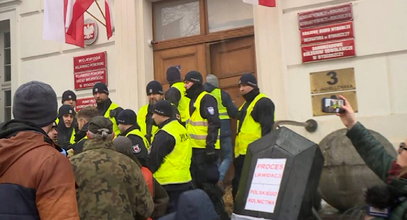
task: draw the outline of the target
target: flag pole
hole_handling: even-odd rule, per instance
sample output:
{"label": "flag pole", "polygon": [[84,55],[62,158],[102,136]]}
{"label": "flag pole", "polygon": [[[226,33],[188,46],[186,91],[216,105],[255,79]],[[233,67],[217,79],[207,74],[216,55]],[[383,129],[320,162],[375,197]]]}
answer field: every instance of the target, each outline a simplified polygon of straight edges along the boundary
{"label": "flag pole", "polygon": [[106,18],[97,0],[95,0],[95,2],[100,12],[105,20],[106,20]]}
{"label": "flag pole", "polygon": [[95,16],[86,10],[85,12],[97,21],[101,24],[106,27],[106,24],[105,24],[101,21]]}

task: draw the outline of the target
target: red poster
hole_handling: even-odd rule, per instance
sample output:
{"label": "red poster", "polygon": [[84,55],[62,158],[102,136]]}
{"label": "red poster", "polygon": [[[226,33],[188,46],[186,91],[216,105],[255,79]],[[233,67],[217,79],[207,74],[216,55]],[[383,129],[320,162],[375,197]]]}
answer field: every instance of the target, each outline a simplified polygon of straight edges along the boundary
{"label": "red poster", "polygon": [[305,28],[339,22],[348,21],[353,19],[352,10],[352,4],[345,4],[347,5],[342,5],[333,7],[325,8],[317,10],[300,13],[298,15],[299,27],[300,29]]}
{"label": "red poster", "polygon": [[300,30],[301,34],[301,44],[307,44],[319,42],[326,41],[338,40],[348,38],[352,38],[354,37],[353,28],[353,23],[354,22],[350,21],[349,22],[339,23],[340,24],[335,24],[313,28],[302,29]]}
{"label": "red poster", "polygon": [[345,40],[332,42],[308,46],[302,46],[302,59],[303,63],[308,62],[318,61],[339,58],[355,56],[355,46],[354,39],[349,39]]}
{"label": "red poster", "polygon": [[96,102],[94,98],[92,97],[88,97],[90,98],[83,98],[77,99],[76,108],[77,113],[79,111],[85,107],[90,106],[96,106]]}
{"label": "red poster", "polygon": [[95,83],[100,82],[107,84],[107,71],[106,52],[97,53],[83,56],[74,57],[74,82],[76,90],[81,89],[92,88]]}

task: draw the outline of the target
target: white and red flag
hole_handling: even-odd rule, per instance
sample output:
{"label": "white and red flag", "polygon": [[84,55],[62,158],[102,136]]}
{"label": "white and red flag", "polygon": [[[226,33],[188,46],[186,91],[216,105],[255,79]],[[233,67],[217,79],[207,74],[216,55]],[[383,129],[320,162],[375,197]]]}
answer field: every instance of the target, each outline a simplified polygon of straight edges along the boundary
{"label": "white and red flag", "polygon": [[276,0],[244,0],[242,1],[249,4],[260,5],[270,7],[276,7]]}
{"label": "white and red flag", "polygon": [[[84,47],[84,13],[96,0],[44,0],[44,18],[43,39],[57,41]],[[107,33],[108,39],[113,35],[112,18],[110,6],[110,0],[105,0],[105,9]]]}
{"label": "white and red flag", "polygon": [[107,37],[109,40],[111,36],[112,38],[113,32],[113,20],[112,11],[110,7],[111,3],[112,0],[105,0],[105,16],[106,20],[105,25],[106,23],[106,29]]}

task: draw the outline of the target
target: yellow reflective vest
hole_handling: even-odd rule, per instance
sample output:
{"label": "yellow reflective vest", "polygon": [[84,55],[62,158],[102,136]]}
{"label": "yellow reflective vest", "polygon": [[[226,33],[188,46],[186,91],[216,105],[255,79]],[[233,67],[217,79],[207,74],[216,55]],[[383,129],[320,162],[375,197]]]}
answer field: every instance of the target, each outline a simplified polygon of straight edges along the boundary
{"label": "yellow reflective vest", "polygon": [[[143,137],[147,137],[147,130],[146,117],[148,113],[148,108],[149,104],[142,106],[139,110],[137,114],[137,122],[140,128],[141,133],[145,136]],[[146,138],[149,143],[151,143],[154,137],[154,134],[158,131],[158,127],[156,125],[152,125],[151,136],[151,138],[150,139]]]}
{"label": "yellow reflective vest", "polygon": [[222,104],[221,91],[223,91],[219,88],[214,88],[216,89],[212,90],[210,94],[215,97],[218,105],[219,117],[222,120],[226,119],[230,119],[230,118],[227,112],[227,108]]}
{"label": "yellow reflective vest", "polygon": [[161,185],[172,184],[186,183],[192,180],[190,172],[190,168],[192,153],[192,149],[190,143],[190,139],[184,126],[182,126],[177,120],[173,120],[160,129],[171,135],[175,140],[175,145],[173,150],[167,155],[165,157],[162,163],[159,168],[153,175],[156,179]]}
{"label": "yellow reflective vest", "polygon": [[183,122],[186,122],[189,118],[189,105],[190,99],[184,95],[187,93],[183,82],[175,82],[171,87],[178,89],[180,93],[181,97],[181,99],[179,100],[177,108],[180,114],[182,123]]}
{"label": "yellow reflective vest", "polygon": [[70,144],[74,144],[75,142],[75,135],[76,133],[75,128],[72,128],[72,130],[70,139],[69,143],[70,141]]}
{"label": "yellow reflective vest", "polygon": [[[258,139],[261,138],[261,127],[260,123],[256,122],[251,115],[253,109],[256,104],[261,98],[266,97],[266,95],[261,93],[259,93],[249,105],[247,109],[245,117],[244,117],[242,125],[239,132],[236,137],[235,144],[235,157],[238,157],[240,155],[246,155],[247,149],[249,144]],[[237,122],[237,128],[239,128],[241,122],[239,119]],[[245,103],[243,103],[241,107],[240,106],[239,111],[241,110]]]}
{"label": "yellow reflective vest", "polygon": [[110,119],[113,124],[113,130],[115,134],[116,138],[120,133],[120,130],[119,130],[115,117],[111,116],[110,112],[115,109],[121,106],[119,106],[119,105],[115,103],[111,103],[109,107],[105,112],[104,117]]}
{"label": "yellow reflective vest", "polygon": [[[195,110],[192,114],[187,122],[186,126],[188,133],[191,138],[191,146],[194,148],[206,148],[206,138],[208,134],[208,120],[203,118],[200,113],[200,106],[202,98],[207,94],[210,95],[209,93],[204,91],[197,98],[194,104]],[[217,140],[215,144],[215,149],[220,149],[220,147],[219,134]]]}
{"label": "yellow reflective vest", "polygon": [[144,144],[148,151],[150,147],[149,141],[148,143],[147,139],[144,136],[142,132],[138,129],[134,129],[132,130],[126,134],[126,137],[130,135],[134,135],[140,137],[143,141]]}

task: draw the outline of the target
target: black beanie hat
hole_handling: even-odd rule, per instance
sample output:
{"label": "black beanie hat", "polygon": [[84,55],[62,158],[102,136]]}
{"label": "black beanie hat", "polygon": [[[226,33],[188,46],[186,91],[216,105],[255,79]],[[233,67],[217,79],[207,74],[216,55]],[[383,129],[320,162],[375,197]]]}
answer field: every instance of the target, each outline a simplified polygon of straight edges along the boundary
{"label": "black beanie hat", "polygon": [[153,112],[154,113],[164,116],[171,117],[173,114],[173,110],[170,102],[166,100],[162,100],[160,101],[159,101],[154,105]]}
{"label": "black beanie hat", "polygon": [[61,117],[66,114],[72,114],[70,115],[75,116],[76,113],[74,109],[71,105],[63,105],[59,108],[58,113],[59,111],[58,117]]}
{"label": "black beanie hat", "polygon": [[67,90],[63,92],[62,97],[62,104],[64,101],[71,100],[76,101],[77,99],[76,95],[73,91],[69,90]]}
{"label": "black beanie hat", "polygon": [[163,88],[162,86],[158,81],[154,80],[148,83],[146,87],[146,91],[147,95],[154,94],[163,94]]}
{"label": "black beanie hat", "polygon": [[166,72],[166,78],[168,82],[168,83],[173,84],[173,83],[181,81],[181,74],[178,68],[179,67],[173,66],[171,67],[169,67]]}
{"label": "black beanie hat", "polygon": [[106,84],[99,82],[95,84],[92,91],[93,91],[93,94],[98,93],[96,92],[100,93],[104,93],[108,95],[109,93],[109,91],[106,85]]}
{"label": "black beanie hat", "polygon": [[184,81],[188,81],[198,84],[202,84],[203,82],[202,74],[200,72],[196,71],[191,71],[187,73],[185,77]]}
{"label": "black beanie hat", "polygon": [[20,120],[31,122],[40,127],[46,126],[52,123],[57,117],[57,111],[58,105],[55,91],[53,90],[51,86],[45,83],[37,81],[31,81],[20,86],[16,91],[14,95],[13,110],[13,115],[15,119]]}
{"label": "black beanie hat", "polygon": [[254,75],[250,73],[246,73],[242,75],[239,81],[239,85],[242,84],[248,85],[254,88],[258,88],[257,81]]}
{"label": "black beanie hat", "polygon": [[130,125],[134,125],[138,122],[136,122],[137,118],[136,114],[133,110],[129,109],[124,109],[126,110],[121,111],[118,116],[117,119],[117,123],[120,124]]}

